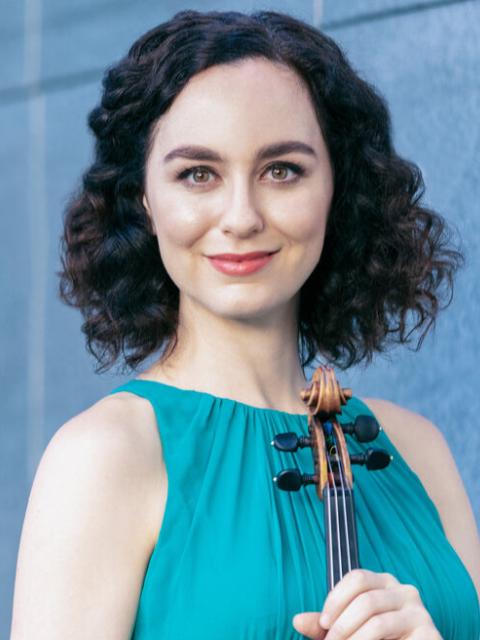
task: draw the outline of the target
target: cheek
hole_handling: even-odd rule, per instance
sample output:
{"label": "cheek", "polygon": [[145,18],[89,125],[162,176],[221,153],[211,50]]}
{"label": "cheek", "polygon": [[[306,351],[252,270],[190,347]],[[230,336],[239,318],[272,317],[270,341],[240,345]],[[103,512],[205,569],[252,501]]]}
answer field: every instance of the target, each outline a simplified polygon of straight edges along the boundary
{"label": "cheek", "polygon": [[310,246],[317,248],[323,245],[330,202],[321,195],[317,197],[310,197],[300,202],[295,203],[295,208],[288,212],[284,222],[288,226],[289,232],[288,234],[294,243],[302,244],[306,247]]}
{"label": "cheek", "polygon": [[152,213],[152,217],[158,240],[161,251],[175,250],[191,248],[207,231],[209,226],[208,216],[199,211],[198,207],[194,210],[187,206],[179,207],[177,203],[164,200],[161,207],[155,207]]}

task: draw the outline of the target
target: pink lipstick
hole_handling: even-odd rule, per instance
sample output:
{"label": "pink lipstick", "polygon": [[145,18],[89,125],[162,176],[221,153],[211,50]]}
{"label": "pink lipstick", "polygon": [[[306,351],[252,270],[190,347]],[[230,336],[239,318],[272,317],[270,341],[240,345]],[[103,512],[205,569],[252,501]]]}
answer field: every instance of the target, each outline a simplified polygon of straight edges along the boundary
{"label": "pink lipstick", "polygon": [[220,254],[211,256],[207,256],[210,262],[214,268],[223,273],[229,275],[240,276],[249,275],[258,271],[267,265],[273,258],[277,251],[272,252],[256,252],[241,254]]}

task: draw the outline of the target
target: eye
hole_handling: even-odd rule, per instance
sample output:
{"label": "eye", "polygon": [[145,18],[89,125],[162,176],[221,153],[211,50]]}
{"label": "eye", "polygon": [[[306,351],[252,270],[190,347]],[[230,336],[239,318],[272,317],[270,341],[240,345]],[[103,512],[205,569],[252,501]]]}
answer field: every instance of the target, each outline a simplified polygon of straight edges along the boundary
{"label": "eye", "polygon": [[209,172],[206,170],[202,168],[197,168],[199,169],[192,170],[191,174],[190,174],[193,181],[199,183],[204,183],[208,181],[209,177]]}
{"label": "eye", "polygon": [[277,163],[267,168],[262,177],[270,175],[273,181],[280,182],[287,182],[287,183],[296,181],[305,171],[303,166],[293,163]]}
{"label": "eye", "polygon": [[192,167],[183,171],[178,175],[177,179],[185,184],[189,187],[193,187],[196,185],[202,185],[206,184],[210,182],[213,176],[211,170],[205,167]]}

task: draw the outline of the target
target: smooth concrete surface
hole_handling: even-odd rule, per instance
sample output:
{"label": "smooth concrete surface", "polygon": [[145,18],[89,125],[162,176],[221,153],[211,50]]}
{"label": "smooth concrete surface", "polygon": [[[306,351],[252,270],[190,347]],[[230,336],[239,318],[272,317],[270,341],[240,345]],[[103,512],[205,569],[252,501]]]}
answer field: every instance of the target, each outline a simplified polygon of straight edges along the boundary
{"label": "smooth concrete surface", "polygon": [[[140,34],[169,17],[180,8],[174,1],[142,0],[134,3],[127,0],[0,0],[0,202],[0,239],[2,246],[0,337],[2,416],[0,426],[0,640],[8,639],[15,566],[22,521],[34,472],[42,453],[53,434],[69,418],[94,403],[126,378],[113,373],[96,376],[92,358],[85,352],[79,313],[62,305],[57,297],[58,243],[63,208],[92,155],[92,142],[86,127],[87,114],[99,99],[102,70],[120,57]],[[477,123],[480,104],[478,73],[480,58],[480,1],[333,0],[258,2],[244,0],[241,10],[264,9],[292,12],[311,23],[324,24],[345,49],[355,67],[380,88],[391,104],[397,148],[403,155],[416,161],[425,173],[428,202],[455,222],[463,236],[470,258],[460,278],[454,303],[440,318],[435,334],[426,340],[419,354],[397,348],[388,359],[378,359],[372,367],[338,374],[340,379],[354,387],[355,395],[385,397],[428,416],[437,423],[449,442],[480,522],[480,481],[477,472],[480,443],[477,415],[480,411],[477,365],[479,350],[479,216],[480,188],[478,178],[480,143]],[[238,9],[238,2],[184,2],[181,8]]]}
{"label": "smooth concrete surface", "polygon": [[[86,68],[101,68],[121,57],[133,41],[148,29],[169,18],[181,9],[195,9],[204,11],[227,10],[238,10],[238,1],[207,0],[199,5],[198,1],[192,0],[179,4],[174,0],[166,0],[162,3],[143,0],[134,4],[136,9],[132,10],[132,3],[127,0],[92,2],[84,2],[77,0],[67,5],[54,0],[46,0],[45,5],[43,72],[46,77],[82,72]],[[243,0],[241,10],[247,12],[260,8],[289,12],[305,20],[311,21],[311,3],[290,1],[257,3],[252,0]],[[72,26],[75,31],[72,38]]]}
{"label": "smooth concrete surface", "polygon": [[427,186],[425,201],[455,224],[461,234],[467,254],[467,265],[459,277],[454,302],[448,310],[439,316],[435,333],[427,339],[418,354],[399,349],[392,352],[389,359],[377,359],[376,365],[366,370],[357,369],[348,376],[357,394],[366,397],[385,397],[425,415],[438,425],[450,445],[479,521],[480,513],[480,478],[476,472],[480,453],[480,431],[477,426],[480,407],[478,396],[480,339],[477,329],[480,313],[478,291],[480,280],[479,238],[480,234],[480,186],[478,170],[480,154],[480,136],[477,124],[480,105],[479,69],[480,65],[480,2],[457,4],[332,30],[331,35],[339,41],[356,67],[388,97],[392,112],[397,150],[401,155],[416,162],[422,168]]}
{"label": "smooth concrete surface", "polygon": [[407,13],[411,15],[418,12],[440,8],[446,5],[458,4],[466,0],[359,0],[355,1],[349,0],[323,0],[323,2],[317,2],[317,11],[319,11],[318,5],[322,6],[322,17],[321,24],[325,27],[332,23],[336,24],[345,21],[356,23],[366,21],[371,22],[382,19],[390,15],[394,17]]}

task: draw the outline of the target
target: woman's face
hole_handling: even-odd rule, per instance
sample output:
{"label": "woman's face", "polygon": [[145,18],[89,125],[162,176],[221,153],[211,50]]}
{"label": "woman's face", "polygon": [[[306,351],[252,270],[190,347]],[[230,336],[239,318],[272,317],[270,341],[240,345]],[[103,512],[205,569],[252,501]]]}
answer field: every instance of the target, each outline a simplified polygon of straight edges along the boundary
{"label": "woman's face", "polygon": [[157,124],[146,170],[145,205],[152,221],[165,267],[179,289],[181,313],[200,307],[218,316],[241,319],[261,317],[296,304],[298,292],[317,264],[321,254],[327,218],[333,192],[333,177],[328,153],[308,90],[296,74],[287,67],[258,58],[210,68],[192,78]]}

